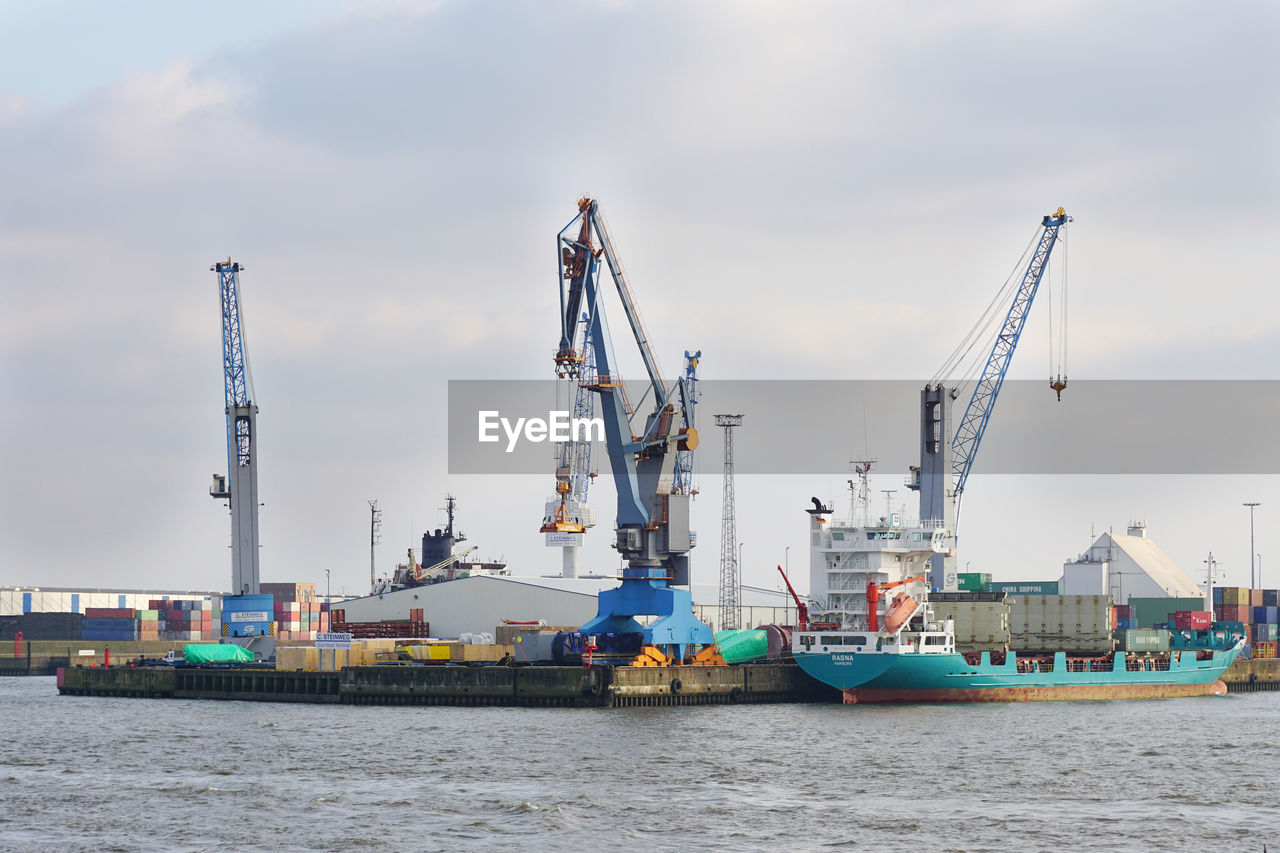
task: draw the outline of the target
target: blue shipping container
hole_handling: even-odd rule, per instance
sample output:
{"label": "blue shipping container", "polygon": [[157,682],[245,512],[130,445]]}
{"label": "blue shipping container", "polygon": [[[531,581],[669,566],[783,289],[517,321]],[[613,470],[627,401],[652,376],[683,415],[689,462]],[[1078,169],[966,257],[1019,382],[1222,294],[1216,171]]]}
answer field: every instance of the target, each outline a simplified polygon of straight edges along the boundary
{"label": "blue shipping container", "polygon": [[1280,590],[1272,589],[1263,590],[1263,606],[1274,607],[1280,606]]}
{"label": "blue shipping container", "polygon": [[135,620],[131,618],[101,617],[95,618],[84,618],[82,627],[86,629],[119,630],[136,630],[136,624]]}
{"label": "blue shipping container", "polygon": [[1224,603],[1223,588],[1221,587],[1214,587],[1212,591],[1212,600],[1214,605],[1220,605]]}
{"label": "blue shipping container", "polygon": [[81,637],[82,640],[110,641],[137,641],[137,631],[97,629],[88,630],[82,630]]}

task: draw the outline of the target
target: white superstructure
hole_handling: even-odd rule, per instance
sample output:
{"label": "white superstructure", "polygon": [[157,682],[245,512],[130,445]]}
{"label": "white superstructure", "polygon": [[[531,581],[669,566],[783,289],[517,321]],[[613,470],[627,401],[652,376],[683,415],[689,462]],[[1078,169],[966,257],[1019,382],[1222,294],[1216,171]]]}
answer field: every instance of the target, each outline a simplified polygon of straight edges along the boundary
{"label": "white superstructure", "polygon": [[[858,466],[858,479],[849,481],[852,499],[848,518],[842,522],[836,520],[831,508],[823,507],[815,498],[815,508],[809,510],[811,553],[810,588],[812,621],[838,623],[844,630],[867,630],[869,610],[867,592],[869,583],[883,587],[927,574],[929,561],[937,554],[950,555],[953,547],[952,535],[942,521],[909,522],[904,511],[894,511],[887,507],[884,515],[872,516],[868,484],[869,463]],[[924,600],[929,587],[925,581],[917,580],[895,588],[918,600]]]}

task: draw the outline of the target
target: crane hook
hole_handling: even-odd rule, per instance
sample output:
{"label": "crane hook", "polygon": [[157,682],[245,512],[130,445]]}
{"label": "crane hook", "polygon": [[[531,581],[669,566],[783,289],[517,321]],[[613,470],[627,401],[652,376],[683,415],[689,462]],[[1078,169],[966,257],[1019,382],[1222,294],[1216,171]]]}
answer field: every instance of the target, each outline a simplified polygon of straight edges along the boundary
{"label": "crane hook", "polygon": [[1049,384],[1050,388],[1056,392],[1058,401],[1061,402],[1061,393],[1067,386],[1067,381],[1065,376],[1060,375],[1057,379],[1051,379]]}

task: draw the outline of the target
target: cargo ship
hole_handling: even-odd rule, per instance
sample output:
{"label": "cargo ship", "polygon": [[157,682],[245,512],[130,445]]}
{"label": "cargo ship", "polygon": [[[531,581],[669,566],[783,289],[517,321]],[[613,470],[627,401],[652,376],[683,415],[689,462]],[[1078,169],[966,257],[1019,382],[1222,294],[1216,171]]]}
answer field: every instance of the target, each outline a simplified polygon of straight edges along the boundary
{"label": "cargo ship", "polygon": [[951,554],[953,535],[935,521],[906,525],[905,514],[889,510],[877,519],[870,515],[865,473],[859,470],[861,483],[850,482],[855,498],[848,522],[834,523],[831,510],[815,498],[809,511],[812,548],[811,588],[826,593],[813,601],[812,622],[793,633],[792,652],[796,663],[812,678],[843,691],[845,703],[1087,700],[1194,696],[1226,693],[1221,676],[1242,652],[1246,638],[1224,632],[1214,648],[1181,648],[1150,651],[1113,651],[1099,648],[1084,652],[1019,653],[1015,651],[957,651],[954,620],[936,618],[928,598],[927,571],[934,554]]}
{"label": "cargo ship", "polygon": [[897,632],[801,631],[794,636],[793,654],[800,667],[811,677],[843,691],[845,703],[1093,700],[1218,695],[1228,692],[1220,677],[1243,650],[1242,638],[1226,649],[1187,649],[1153,653],[1115,652],[1109,655],[1083,656],[1057,652],[1051,655],[1021,655],[1017,652],[957,652],[946,623],[930,623],[928,603],[918,603],[912,621]]}

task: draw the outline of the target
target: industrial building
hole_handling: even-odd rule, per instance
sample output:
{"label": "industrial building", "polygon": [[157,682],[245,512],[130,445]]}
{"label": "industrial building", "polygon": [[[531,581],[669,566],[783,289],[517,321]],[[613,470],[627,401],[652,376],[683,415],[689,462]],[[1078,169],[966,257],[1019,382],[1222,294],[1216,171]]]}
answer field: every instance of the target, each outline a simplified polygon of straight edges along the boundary
{"label": "industrial building", "polygon": [[162,590],[106,589],[15,586],[0,586],[0,616],[13,616],[28,613],[84,613],[85,608],[114,608],[147,609],[151,600],[194,601],[210,602],[214,607],[219,604],[223,595],[222,591],[196,590]]}
{"label": "industrial building", "polygon": [[[550,626],[581,626],[597,616],[599,592],[617,587],[615,577],[545,577],[479,576],[415,587],[342,602],[347,622],[371,622],[408,619],[411,609],[422,609],[434,637],[456,637],[464,633],[490,632],[505,621],[541,621]],[[752,627],[767,624],[795,624],[797,617],[796,608],[784,591],[743,587],[739,626]],[[693,614],[714,628],[722,624],[718,605],[697,603],[718,601],[718,588],[708,585],[693,585]]]}
{"label": "industrial building", "polygon": [[1136,522],[1128,527],[1126,534],[1104,533],[1075,560],[1063,565],[1062,593],[1066,595],[1093,595],[1110,594],[1114,603],[1123,603],[1132,598],[1203,598],[1205,593],[1149,536],[1145,524]]}

